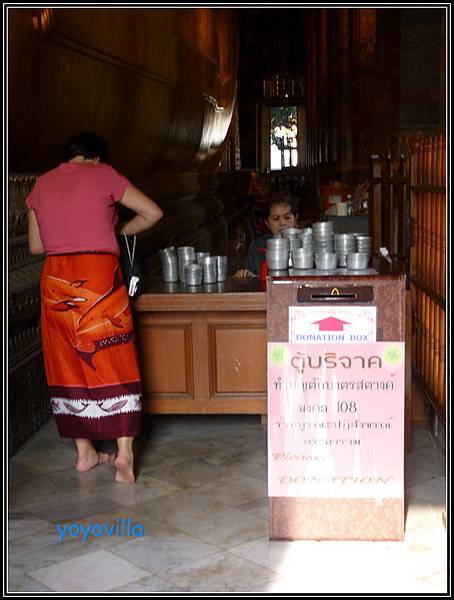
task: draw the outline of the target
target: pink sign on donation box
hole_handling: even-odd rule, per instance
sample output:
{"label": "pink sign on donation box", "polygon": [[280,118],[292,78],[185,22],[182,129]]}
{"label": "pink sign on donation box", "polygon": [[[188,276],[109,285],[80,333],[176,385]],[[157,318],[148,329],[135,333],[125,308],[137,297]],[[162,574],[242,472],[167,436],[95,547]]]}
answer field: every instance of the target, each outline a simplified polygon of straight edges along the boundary
{"label": "pink sign on donation box", "polygon": [[373,498],[378,505],[386,498],[404,498],[404,342],[387,342],[357,344],[310,343],[304,344],[281,342],[268,343],[268,484],[270,497],[346,498]]}
{"label": "pink sign on donation box", "polygon": [[325,342],[350,344],[353,343],[368,343],[376,341],[376,306],[289,306],[289,342],[304,343],[316,343]]}

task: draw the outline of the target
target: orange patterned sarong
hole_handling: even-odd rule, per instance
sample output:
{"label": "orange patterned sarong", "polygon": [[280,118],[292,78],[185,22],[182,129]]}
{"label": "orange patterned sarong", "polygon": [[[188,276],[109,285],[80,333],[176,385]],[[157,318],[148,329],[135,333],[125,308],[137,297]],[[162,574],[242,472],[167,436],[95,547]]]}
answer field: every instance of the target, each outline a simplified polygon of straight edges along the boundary
{"label": "orange patterned sarong", "polygon": [[137,436],[140,431],[141,399],[141,386],[130,304],[117,256],[110,254],[83,253],[46,256],[41,279],[42,337],[44,358],[50,401],[59,432],[63,438],[112,439],[124,436]]}

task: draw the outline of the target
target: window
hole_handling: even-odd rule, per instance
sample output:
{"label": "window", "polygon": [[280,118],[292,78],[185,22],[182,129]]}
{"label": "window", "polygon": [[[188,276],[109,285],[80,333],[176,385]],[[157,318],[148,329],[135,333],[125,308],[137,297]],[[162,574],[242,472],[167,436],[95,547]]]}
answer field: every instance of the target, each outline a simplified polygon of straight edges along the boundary
{"label": "window", "polygon": [[270,164],[271,170],[280,170],[287,167],[296,167],[298,164],[298,113],[297,106],[278,106],[270,108]]}

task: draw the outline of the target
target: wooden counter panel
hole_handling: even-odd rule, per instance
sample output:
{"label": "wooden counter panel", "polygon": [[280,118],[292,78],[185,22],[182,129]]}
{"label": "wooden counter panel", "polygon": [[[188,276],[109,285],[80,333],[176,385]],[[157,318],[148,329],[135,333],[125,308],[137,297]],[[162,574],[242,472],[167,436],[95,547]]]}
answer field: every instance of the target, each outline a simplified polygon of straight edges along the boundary
{"label": "wooden counter panel", "polygon": [[223,394],[243,392],[244,393],[261,393],[266,394],[267,385],[266,374],[266,359],[267,337],[266,323],[263,319],[259,321],[251,319],[242,322],[237,319],[228,322],[215,324],[209,322],[210,346],[210,355],[212,363],[212,380],[214,387],[213,394],[218,398]]}
{"label": "wooden counter panel", "polygon": [[178,320],[162,319],[155,315],[143,314],[137,320],[136,334],[141,368],[143,393],[145,397],[156,394],[168,394],[180,396],[183,400],[192,398],[194,390],[192,373],[193,353],[193,339],[192,324],[187,318]]}

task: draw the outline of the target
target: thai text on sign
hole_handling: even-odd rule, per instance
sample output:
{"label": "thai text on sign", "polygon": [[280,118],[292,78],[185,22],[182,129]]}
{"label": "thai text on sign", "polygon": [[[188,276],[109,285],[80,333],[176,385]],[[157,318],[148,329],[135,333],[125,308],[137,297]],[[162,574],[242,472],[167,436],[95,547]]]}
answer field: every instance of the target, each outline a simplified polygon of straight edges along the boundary
{"label": "thai text on sign", "polygon": [[268,344],[268,469],[269,497],[376,498],[379,504],[383,498],[403,498],[404,430],[404,342],[379,342],[348,346],[341,344],[298,344],[276,342]]}

